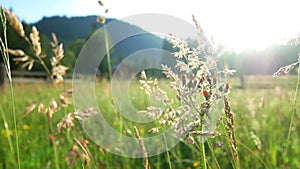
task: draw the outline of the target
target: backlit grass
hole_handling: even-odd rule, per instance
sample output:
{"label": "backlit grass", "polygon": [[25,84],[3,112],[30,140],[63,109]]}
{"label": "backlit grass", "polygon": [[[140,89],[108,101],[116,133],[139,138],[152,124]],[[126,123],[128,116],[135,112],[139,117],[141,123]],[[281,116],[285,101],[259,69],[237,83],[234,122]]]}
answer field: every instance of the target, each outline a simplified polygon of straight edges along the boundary
{"label": "backlit grass", "polygon": [[[300,154],[300,104],[297,103],[296,108],[297,112],[293,120],[291,138],[288,142],[287,138],[291,117],[293,100],[297,78],[285,76],[275,79],[268,77],[247,77],[246,80],[247,85],[245,91],[236,87],[240,85],[238,79],[229,79],[233,87],[229,96],[232,110],[235,114],[236,123],[235,127],[238,141],[238,150],[241,168],[300,168],[300,162],[298,158]],[[49,127],[47,122],[47,118],[43,113],[38,114],[36,110],[22,119],[21,116],[27,106],[33,103],[43,103],[47,105],[52,97],[58,100],[60,90],[67,89],[72,85],[59,86],[59,89],[50,84],[41,82],[39,83],[13,83],[14,97],[18,123],[20,152],[21,168],[54,168],[54,152],[53,147],[49,138]],[[74,168],[113,168],[143,168],[143,159],[137,159],[125,158],[107,152],[93,143],[84,133],[77,123],[78,127],[70,131],[68,135],[66,130],[61,134],[55,135],[57,147],[59,163],[59,168],[71,168],[66,159],[68,152],[74,144],[73,138],[78,136],[78,131],[83,133],[80,137],[90,140],[89,150],[92,155],[91,163],[85,166],[83,160],[77,159]],[[1,91],[0,98],[0,142],[0,168],[14,168],[16,162],[16,154],[10,150],[9,137],[14,147],[15,132],[13,129],[13,124],[12,105],[8,90]],[[226,133],[221,124],[221,130],[222,135],[208,141],[206,148],[208,164],[209,168],[233,168],[231,163],[232,157]],[[110,83],[104,80],[96,84],[96,91],[97,101],[103,114],[111,125],[118,131],[119,127],[120,116],[112,103]],[[199,151],[190,145],[180,143],[170,151],[170,159],[173,168],[199,168]],[[147,99],[143,92],[139,91],[139,83],[133,82],[129,90],[129,98],[135,107],[142,109],[146,107]],[[146,137],[151,135],[147,131],[158,123],[144,124],[135,124],[123,118],[123,134],[134,137],[133,132],[133,125],[137,126],[142,137]],[[167,158],[167,154],[165,153],[160,155],[149,158],[149,162],[152,168],[168,168]],[[54,115],[53,120],[55,124],[71,110],[62,108],[59,112]],[[250,133],[251,131],[261,141],[261,145],[256,145],[254,139]],[[5,121],[7,122],[8,130],[5,129]]]}

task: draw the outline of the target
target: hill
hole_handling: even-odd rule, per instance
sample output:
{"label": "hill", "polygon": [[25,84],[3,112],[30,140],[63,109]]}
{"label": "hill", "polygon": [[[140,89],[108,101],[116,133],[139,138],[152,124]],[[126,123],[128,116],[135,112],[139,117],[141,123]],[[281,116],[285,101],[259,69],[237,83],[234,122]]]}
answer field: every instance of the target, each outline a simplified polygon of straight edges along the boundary
{"label": "hill", "polygon": [[[31,25],[24,23],[23,23],[25,31],[27,35],[30,33],[32,25],[35,25],[39,30],[41,34],[41,41],[45,54],[47,54],[48,59],[52,56],[49,41],[52,32],[56,33],[59,41],[64,43],[65,49],[65,58],[62,63],[69,67],[71,72],[81,48],[92,33],[104,25],[96,22],[97,16],[75,17],[61,17],[55,16],[51,17],[45,17],[41,20]],[[262,50],[251,50],[247,49],[238,53],[233,50],[226,50],[225,52],[221,52],[221,57],[224,63],[232,69],[236,69],[238,73],[236,74],[259,75],[271,75],[280,67],[297,61],[298,52],[300,51],[300,45],[294,45],[276,44]],[[116,67],[122,60],[131,54],[142,49],[149,48],[156,48],[168,50],[172,50],[171,46],[166,41],[166,40],[148,32],[137,26],[115,19],[107,18],[107,23],[113,22],[118,25],[115,31],[110,33],[111,35],[119,33],[134,32],[144,32],[144,34],[130,37],[113,46],[111,53],[111,59],[112,67]],[[8,46],[13,49],[21,49],[27,52],[31,52],[26,41],[22,40],[14,31],[8,23],[7,28]],[[20,65],[15,65],[11,59],[12,70],[20,69]],[[107,70],[107,61],[100,65],[100,69]],[[35,71],[42,71],[43,69],[38,63],[34,68]],[[153,57],[148,57],[152,62]],[[47,60],[46,64],[51,64]],[[0,27],[0,31],[2,32],[2,27]],[[1,57],[0,62],[3,62]],[[294,70],[292,73],[296,73]]]}
{"label": "hill", "polygon": [[[72,18],[53,16],[55,17],[44,18],[40,21],[33,24],[39,29],[40,33],[46,35],[50,40],[52,31],[56,34],[60,41],[64,43],[66,47],[70,47],[74,41],[80,39],[86,41],[91,34],[104,25],[95,21],[98,16],[76,17],[70,17]],[[135,32],[143,32],[143,34],[135,36],[130,37],[122,41],[114,46],[111,54],[113,61],[119,63],[123,59],[132,53],[142,49],[149,48],[166,48],[170,49],[170,46],[166,45],[167,44],[166,40],[159,37],[146,31],[139,27],[123,21],[107,18],[106,23],[114,22],[116,29],[112,31],[116,32],[108,32],[111,34],[118,32],[123,34]],[[78,52],[75,54],[78,55]]]}
{"label": "hill", "polygon": [[[48,37],[51,38],[51,33],[54,32],[59,38],[60,41],[67,44],[77,39],[83,39],[87,38],[88,34],[96,27],[98,27],[98,28],[103,26],[103,24],[99,23],[96,22],[96,16],[78,17],[70,17],[72,18],[55,16],[53,17],[45,17],[41,20],[36,23],[32,24],[34,25],[39,29],[40,33],[44,34]],[[115,19],[107,19],[107,23],[108,23],[114,20]]]}

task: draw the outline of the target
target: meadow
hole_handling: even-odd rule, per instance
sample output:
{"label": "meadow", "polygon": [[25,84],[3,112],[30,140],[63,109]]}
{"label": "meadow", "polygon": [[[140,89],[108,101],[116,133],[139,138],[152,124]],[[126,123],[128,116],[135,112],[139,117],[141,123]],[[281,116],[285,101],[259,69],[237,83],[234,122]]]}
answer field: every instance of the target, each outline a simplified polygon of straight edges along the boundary
{"label": "meadow", "polygon": [[[113,92],[116,90],[106,78],[96,79],[95,86],[95,93],[81,100],[83,106],[82,110],[75,109],[71,99],[80,97],[83,92],[90,92],[83,82],[80,89],[75,87],[65,79],[68,68],[61,62],[64,57],[64,48],[54,33],[50,34],[53,41],[49,43],[52,49],[51,54],[45,54],[45,48],[41,44],[40,33],[36,27],[32,25],[31,32],[26,34],[22,24],[18,19],[15,14],[8,10],[1,10],[1,21],[3,29],[3,38],[1,37],[1,53],[8,78],[7,83],[0,91],[0,168],[7,169],[16,168],[20,169],[53,168],[57,169],[72,168],[129,169],[129,168],[186,169],[198,168],[205,169],[246,169],[250,168],[261,169],[278,169],[283,168],[300,169],[300,108],[298,90],[300,82],[300,76],[277,76],[289,73],[300,63],[300,59],[296,62],[280,68],[273,76],[246,76],[245,85],[241,85],[238,78],[230,78],[224,83],[220,77],[232,75],[235,71],[222,66],[210,41],[204,36],[204,32],[195,18],[193,18],[198,34],[199,48],[191,49],[187,43],[172,36],[168,37],[169,43],[177,50],[173,54],[177,61],[175,66],[180,72],[175,72],[168,66],[162,64],[162,73],[168,78],[152,79],[143,71],[131,81],[128,89],[122,88],[120,95],[113,98]],[[148,157],[147,152],[154,150],[146,147],[141,139],[165,132],[171,126],[177,136],[182,136],[182,141],[173,148],[169,148],[166,152]],[[19,81],[11,78],[11,54],[13,62],[30,71],[36,64],[40,65],[48,75],[48,81]],[[148,115],[159,119],[148,123],[137,123],[123,117],[117,109],[118,104],[114,99],[121,95],[137,109]],[[29,46],[29,51],[20,49],[10,49],[7,42],[6,29],[6,18],[14,30]],[[96,144],[90,136],[102,135],[106,130],[96,125],[105,120],[118,134],[111,140],[111,133],[96,138],[101,141],[108,140],[103,147]],[[104,36],[103,50],[107,50],[108,79],[119,75],[117,73],[112,76],[108,37]],[[100,113],[88,104],[94,95],[103,116],[93,116]],[[141,154],[143,158],[130,158],[123,154],[128,148],[135,153]],[[135,145],[124,142],[117,142],[126,136],[135,138]],[[121,78],[119,87],[125,86],[128,78]],[[164,148],[169,143],[163,133],[164,141],[160,146]],[[162,104],[152,106],[152,98],[156,99]],[[105,23],[105,18],[99,16],[97,22]],[[83,81],[89,77],[75,76]],[[223,109],[214,109],[221,104]],[[156,144],[156,140],[152,140],[151,144]],[[105,150],[114,150],[115,154]],[[85,128],[85,124],[93,124]],[[221,114],[222,118],[214,116]],[[104,6],[100,0],[99,5]],[[87,133],[91,130],[97,132]],[[84,123],[87,118],[89,123]],[[216,131],[213,125],[217,126]]]}
{"label": "meadow", "polygon": [[[13,108],[15,107],[20,156],[20,166],[27,169],[46,168],[108,168],[113,169],[144,168],[143,159],[122,157],[108,152],[98,146],[83,132],[78,120],[74,120],[75,126],[60,133],[53,132],[47,117],[43,112],[39,113],[37,108],[27,115],[23,114],[28,105],[42,103],[47,106],[53,97],[57,101],[61,92],[70,88],[71,84],[65,83],[57,86],[46,82],[27,83],[15,82],[13,86],[14,97],[14,107],[11,98],[8,83],[5,89],[0,91],[0,168],[8,169],[17,167],[16,142],[15,143],[16,132],[13,119]],[[295,88],[297,84],[297,76],[283,76],[275,78],[268,76],[247,76],[246,81],[246,89],[239,88],[240,84],[238,77],[226,80],[232,85],[228,97],[235,120],[235,128],[240,165],[241,169],[253,168],[258,169],[273,169],[286,168],[295,169],[300,168],[300,111],[299,94],[297,94],[296,104],[294,105]],[[200,168],[199,159],[200,153],[194,146],[181,142],[172,149],[165,153],[148,158],[151,168],[163,169],[167,168],[184,169]],[[222,135],[210,139],[205,143],[208,168],[221,168],[225,169],[235,168],[230,148],[230,140],[226,133],[223,120],[218,130]],[[111,86],[108,80],[98,80],[96,84],[96,93],[98,104],[101,105],[101,110],[111,125],[125,135],[134,137],[132,123],[126,123],[115,109],[111,99]],[[132,82],[129,98],[135,98],[131,101],[136,107],[145,108],[145,94],[139,90],[140,84],[136,82]],[[56,125],[65,115],[74,110],[70,107],[63,107],[53,115],[52,126],[56,130]],[[148,136],[149,125],[135,124],[138,128],[141,136]],[[76,149],[73,145],[83,145],[88,152],[89,160],[85,156],[81,156],[82,149]],[[292,113],[295,109],[295,113],[292,117]]]}

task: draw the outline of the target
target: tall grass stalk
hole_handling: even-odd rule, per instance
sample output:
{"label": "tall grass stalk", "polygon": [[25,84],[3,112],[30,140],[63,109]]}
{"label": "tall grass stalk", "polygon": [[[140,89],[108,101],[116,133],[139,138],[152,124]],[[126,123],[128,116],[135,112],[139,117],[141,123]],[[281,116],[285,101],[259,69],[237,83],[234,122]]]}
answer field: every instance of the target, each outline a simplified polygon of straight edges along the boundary
{"label": "tall grass stalk", "polygon": [[[52,119],[51,121],[49,120],[48,119],[49,126],[49,130],[51,134],[49,137],[50,140],[53,146],[54,155],[55,167],[57,169],[61,168],[59,166],[59,162],[57,149],[55,138],[53,135],[55,133],[54,128],[53,130],[52,123]],[[53,139],[52,137],[53,136]]]}
{"label": "tall grass stalk", "polygon": [[7,122],[6,117],[4,113],[4,111],[2,107],[0,107],[0,111],[4,122],[4,127],[7,134],[8,132],[7,137],[10,149],[12,155],[14,155],[15,151],[14,152],[14,148],[11,137],[10,132],[9,126]]}
{"label": "tall grass stalk", "polygon": [[150,164],[149,166],[148,154],[145,146],[144,143],[141,138],[139,134],[139,132],[136,126],[134,126],[134,131],[135,135],[138,140],[140,147],[141,150],[143,155],[144,164],[144,168],[147,169],[151,169]]}
{"label": "tall grass stalk", "polygon": [[3,58],[5,66],[5,67],[9,81],[11,101],[12,103],[12,109],[14,125],[15,132],[15,136],[17,156],[18,169],[21,169],[21,165],[19,147],[19,142],[17,124],[16,113],[15,109],[14,98],[14,94],[12,84],[11,72],[9,58],[7,41],[6,28],[6,18],[3,10],[1,6],[0,10],[1,14],[1,21],[3,29],[4,39],[0,39],[1,41],[1,54]]}
{"label": "tall grass stalk", "polygon": [[[246,145],[241,142],[242,141],[238,141],[236,142],[247,150],[253,155],[263,164],[265,169],[270,169],[270,168],[264,160],[260,157],[259,156],[259,155]],[[230,141],[230,139],[227,140]]]}
{"label": "tall grass stalk", "polygon": [[[292,111],[291,118],[289,124],[289,125],[287,140],[288,145],[291,137],[291,133],[292,131],[294,118],[297,111],[296,105],[297,101],[297,97],[299,89],[300,81],[300,65],[298,65],[297,74],[297,82],[295,90],[295,92],[293,100]],[[285,155],[282,157],[286,158],[286,153],[287,155],[288,148],[286,148],[286,149],[283,155]],[[285,158],[284,160],[286,160]]]}
{"label": "tall grass stalk", "polygon": [[54,159],[55,157],[55,168],[58,169],[60,168],[59,165],[58,155],[57,148],[55,144],[55,141],[53,144],[54,157],[55,155]]}
{"label": "tall grass stalk", "polygon": [[210,151],[211,152],[212,160],[215,161],[216,164],[218,169],[221,169],[220,165],[215,155],[214,151],[210,142],[208,141],[207,140],[207,144]]}
{"label": "tall grass stalk", "polygon": [[[205,150],[204,139],[203,141],[200,135],[200,154],[201,152],[200,157],[200,165],[202,169],[207,169],[206,155]],[[204,121],[203,116],[200,121],[200,127],[201,131],[203,130],[204,126]]]}
{"label": "tall grass stalk", "polygon": [[237,142],[235,134],[234,123],[234,115],[232,111],[231,112],[231,107],[227,97],[225,95],[224,98],[224,109],[226,125],[225,124],[225,129],[230,140],[229,142],[230,146],[230,149],[233,157],[233,161],[235,168],[240,168],[239,165],[239,159],[237,149]]}
{"label": "tall grass stalk", "polygon": [[[111,65],[110,52],[108,40],[108,35],[107,35],[108,33],[106,28],[104,25],[103,30],[104,28],[104,33],[105,43],[106,53],[108,68],[109,76],[109,80],[112,80],[112,72]],[[120,139],[122,139],[123,123],[123,119],[121,115],[120,117],[120,123],[119,127]]]}
{"label": "tall grass stalk", "polygon": [[166,147],[167,153],[167,157],[168,161],[169,169],[172,169],[172,166],[170,157],[169,150],[167,144],[166,138],[164,132],[163,134],[164,140]]}
{"label": "tall grass stalk", "polygon": [[110,52],[108,40],[108,37],[106,28],[104,25],[104,30],[105,42],[106,52],[107,60],[109,75],[109,79],[112,80],[112,71],[111,67]]}

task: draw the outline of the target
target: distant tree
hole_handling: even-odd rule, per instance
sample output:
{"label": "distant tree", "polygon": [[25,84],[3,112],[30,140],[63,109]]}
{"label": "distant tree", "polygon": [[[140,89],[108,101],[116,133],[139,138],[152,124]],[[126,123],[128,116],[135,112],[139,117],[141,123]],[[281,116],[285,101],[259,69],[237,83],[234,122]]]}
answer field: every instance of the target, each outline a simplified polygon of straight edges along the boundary
{"label": "distant tree", "polygon": [[77,58],[82,48],[86,41],[85,39],[76,39],[78,40],[74,40],[73,43],[72,41],[68,48],[68,50],[72,51],[74,54],[76,58]]}

